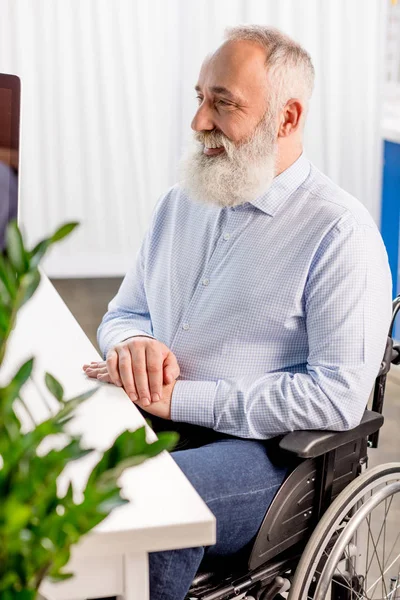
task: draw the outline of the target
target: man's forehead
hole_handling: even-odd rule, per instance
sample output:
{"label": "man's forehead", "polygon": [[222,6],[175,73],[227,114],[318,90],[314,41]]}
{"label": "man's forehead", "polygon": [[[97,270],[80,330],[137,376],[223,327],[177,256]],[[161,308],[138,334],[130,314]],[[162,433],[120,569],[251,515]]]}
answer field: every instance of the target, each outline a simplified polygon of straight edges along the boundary
{"label": "man's forehead", "polygon": [[239,95],[248,87],[258,86],[265,83],[265,50],[253,42],[241,41],[239,42],[226,42],[214,52],[207,55],[202,64],[200,71],[196,89],[206,87],[217,93],[223,93],[224,89],[229,91],[234,94]]}

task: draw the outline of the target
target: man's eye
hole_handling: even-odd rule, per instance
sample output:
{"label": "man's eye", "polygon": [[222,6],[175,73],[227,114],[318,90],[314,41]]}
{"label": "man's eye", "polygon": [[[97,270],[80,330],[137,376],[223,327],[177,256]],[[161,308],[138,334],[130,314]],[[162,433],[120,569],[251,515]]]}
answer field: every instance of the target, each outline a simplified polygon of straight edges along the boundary
{"label": "man's eye", "polygon": [[202,97],[200,96],[196,96],[196,97],[198,101],[202,101]]}
{"label": "man's eye", "polygon": [[220,104],[228,106],[230,105],[230,102],[229,102],[222,100],[218,100],[217,103]]}

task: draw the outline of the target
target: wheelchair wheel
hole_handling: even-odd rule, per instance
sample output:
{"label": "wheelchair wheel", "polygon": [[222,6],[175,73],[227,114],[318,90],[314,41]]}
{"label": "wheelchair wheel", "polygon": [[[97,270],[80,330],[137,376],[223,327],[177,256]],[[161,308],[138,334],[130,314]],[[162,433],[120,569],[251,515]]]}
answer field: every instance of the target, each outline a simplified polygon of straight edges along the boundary
{"label": "wheelchair wheel", "polygon": [[339,495],[327,510],[314,531],[306,547],[296,570],[288,600],[356,600],[395,600],[400,599],[400,463],[389,463],[369,470],[352,481]]}

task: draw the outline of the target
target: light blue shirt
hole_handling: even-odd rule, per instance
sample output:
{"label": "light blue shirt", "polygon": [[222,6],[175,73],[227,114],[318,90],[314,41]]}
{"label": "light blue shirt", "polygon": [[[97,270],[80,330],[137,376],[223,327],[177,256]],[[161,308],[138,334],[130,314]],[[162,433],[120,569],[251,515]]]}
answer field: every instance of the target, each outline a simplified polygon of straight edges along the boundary
{"label": "light blue shirt", "polygon": [[386,252],[379,231],[365,207],[325,176],[302,155],[292,166],[275,178],[270,188],[253,202],[232,208],[221,208],[192,200],[177,184],[158,202],[135,264],[125,277],[99,328],[98,340],[105,357],[109,348],[128,337],[141,334],[153,336],[168,346],[176,356],[181,372],[172,394],[171,419],[200,425],[243,438],[266,439],[292,430],[311,429],[344,430],[356,426],[360,421],[384,353],[391,312],[391,280]]}

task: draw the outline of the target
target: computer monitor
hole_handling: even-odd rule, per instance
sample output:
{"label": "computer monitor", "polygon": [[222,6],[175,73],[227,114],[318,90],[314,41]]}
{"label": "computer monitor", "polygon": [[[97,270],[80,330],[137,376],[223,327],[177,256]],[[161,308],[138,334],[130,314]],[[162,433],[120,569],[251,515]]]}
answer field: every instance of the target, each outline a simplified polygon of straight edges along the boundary
{"label": "computer monitor", "polygon": [[0,251],[4,249],[5,237],[5,232],[8,222],[13,219],[17,218],[18,210],[18,184],[19,162],[19,136],[20,114],[20,80],[16,75],[0,74]]}

